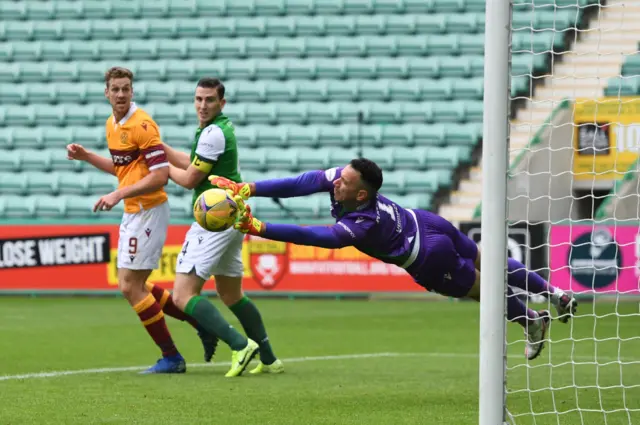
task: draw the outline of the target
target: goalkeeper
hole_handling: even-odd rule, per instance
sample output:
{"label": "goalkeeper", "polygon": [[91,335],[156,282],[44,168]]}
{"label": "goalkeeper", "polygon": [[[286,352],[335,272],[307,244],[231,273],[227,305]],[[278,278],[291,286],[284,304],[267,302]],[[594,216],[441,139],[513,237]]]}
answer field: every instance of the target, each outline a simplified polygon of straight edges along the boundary
{"label": "goalkeeper", "polygon": [[[242,210],[234,227],[242,232],[274,240],[326,248],[338,248],[353,246],[362,252],[386,263],[394,264],[406,270],[416,283],[430,291],[457,298],[467,297],[480,301],[480,253],[476,244],[445,219],[428,211],[405,209],[378,193],[383,181],[382,171],[375,162],[365,159],[354,159],[347,166],[321,171],[306,172],[296,177],[258,181],[254,183],[236,183],[215,175],[210,178],[211,184],[232,191]],[[332,227],[264,223],[252,216],[250,208],[243,203],[251,196],[284,198],[309,195],[318,192],[328,192],[331,199],[331,214],[337,221]],[[536,273],[528,271],[521,262],[508,258],[508,284],[534,293],[546,295],[557,309],[559,320],[566,323],[577,307],[576,300],[548,283]],[[507,318],[523,326],[527,340],[524,356],[531,360],[537,357],[542,350],[551,315],[548,310],[534,311],[528,308],[508,287]]]}

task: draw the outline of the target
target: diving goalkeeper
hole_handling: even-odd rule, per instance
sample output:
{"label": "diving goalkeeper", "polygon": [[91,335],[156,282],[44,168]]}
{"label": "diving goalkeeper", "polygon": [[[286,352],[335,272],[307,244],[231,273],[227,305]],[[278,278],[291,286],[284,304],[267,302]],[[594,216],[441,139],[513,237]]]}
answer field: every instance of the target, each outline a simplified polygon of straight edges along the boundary
{"label": "diving goalkeeper", "polygon": [[[236,183],[218,176],[208,177],[213,185],[231,191],[238,202],[242,211],[235,226],[238,231],[274,240],[333,249],[351,246],[372,257],[405,269],[418,285],[436,293],[457,298],[468,297],[479,302],[480,292],[480,253],[476,244],[444,218],[428,211],[405,209],[378,193],[383,181],[382,171],[375,162],[365,159],[354,159],[347,166],[304,173],[296,177],[265,180],[252,183]],[[524,328],[527,339],[524,355],[530,360],[535,359],[541,352],[550,320],[549,310],[533,311],[514,295],[511,286],[546,296],[555,307],[561,322],[566,323],[576,310],[577,300],[552,286],[536,273],[527,270],[525,266],[512,258],[508,258],[508,284],[507,317],[509,321],[517,322]],[[243,204],[251,196],[288,198],[308,195],[319,192],[328,192],[331,199],[331,215],[337,220],[334,226],[304,226],[264,223],[252,216],[250,207]]]}

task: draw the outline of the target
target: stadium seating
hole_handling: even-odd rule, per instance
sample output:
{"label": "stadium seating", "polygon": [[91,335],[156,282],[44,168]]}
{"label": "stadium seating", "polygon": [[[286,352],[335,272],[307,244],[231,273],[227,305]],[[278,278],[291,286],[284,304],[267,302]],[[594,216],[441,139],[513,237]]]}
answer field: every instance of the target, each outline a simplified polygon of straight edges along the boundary
{"label": "stadium seating", "polygon": [[[484,53],[484,0],[241,0],[130,1],[121,2],[45,0],[0,2],[0,153],[0,213],[0,218],[95,218],[90,209],[98,196],[115,188],[115,179],[65,157],[64,145],[76,141],[107,156],[103,125],[111,110],[104,97],[103,72],[113,65],[126,66],[135,73],[135,100],[159,122],[164,141],[187,152],[196,124],[191,102],[196,81],[203,76],[217,76],[225,82],[228,102],[225,111],[236,124],[242,171],[246,180],[286,175],[310,169],[342,165],[361,151],[385,167],[384,192],[408,206],[431,209],[437,193],[453,188],[457,169],[469,165],[482,134]],[[549,51],[562,52],[569,42],[557,32],[581,27],[584,9],[595,0],[533,0],[515,2],[511,95],[529,94],[532,76],[549,72]],[[303,219],[327,217],[328,197],[315,196],[303,201],[288,198],[281,202]],[[167,187],[173,218],[187,219],[191,216],[190,193],[171,182]],[[288,218],[287,214],[269,199],[254,199],[255,212],[269,219]],[[636,94],[640,85],[637,79],[623,79],[624,90]],[[624,67],[637,76],[640,60],[630,57]],[[98,214],[97,218],[113,218],[122,212],[121,205],[111,212]]]}

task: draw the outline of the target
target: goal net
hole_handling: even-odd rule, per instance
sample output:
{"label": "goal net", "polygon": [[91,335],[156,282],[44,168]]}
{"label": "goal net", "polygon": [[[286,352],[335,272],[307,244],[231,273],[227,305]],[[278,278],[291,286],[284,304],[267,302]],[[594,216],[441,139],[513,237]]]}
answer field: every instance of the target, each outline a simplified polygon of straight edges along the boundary
{"label": "goal net", "polygon": [[[507,217],[511,226],[524,224],[530,232],[538,232],[541,245],[528,247],[542,252],[534,267],[555,286],[575,294],[579,298],[578,314],[565,325],[554,319],[547,334],[547,343],[540,357],[532,361],[525,360],[522,351],[526,339],[518,326],[508,324],[506,335],[506,422],[513,424],[581,424],[640,424],[640,303],[638,282],[640,273],[640,185],[637,160],[640,143],[640,63],[637,46],[640,39],[640,1],[568,0],[525,0],[512,3],[511,22],[511,84],[509,146],[509,168],[507,172]],[[533,310],[549,309],[556,317],[555,308],[548,303],[536,304],[527,301]]]}

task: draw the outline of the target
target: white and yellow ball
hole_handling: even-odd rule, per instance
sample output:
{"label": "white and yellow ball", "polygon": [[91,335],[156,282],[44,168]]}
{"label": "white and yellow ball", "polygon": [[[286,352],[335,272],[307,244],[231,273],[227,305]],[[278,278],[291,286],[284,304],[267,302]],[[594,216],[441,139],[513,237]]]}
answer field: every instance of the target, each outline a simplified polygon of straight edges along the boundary
{"label": "white and yellow ball", "polygon": [[213,188],[202,192],[195,202],[193,208],[194,217],[197,223],[206,230],[213,232],[220,232],[232,227],[235,222],[238,209],[238,205],[229,195],[225,190],[217,188]]}

